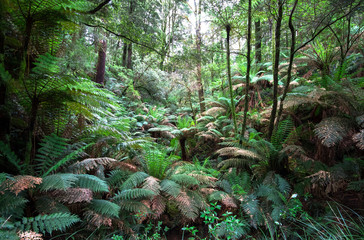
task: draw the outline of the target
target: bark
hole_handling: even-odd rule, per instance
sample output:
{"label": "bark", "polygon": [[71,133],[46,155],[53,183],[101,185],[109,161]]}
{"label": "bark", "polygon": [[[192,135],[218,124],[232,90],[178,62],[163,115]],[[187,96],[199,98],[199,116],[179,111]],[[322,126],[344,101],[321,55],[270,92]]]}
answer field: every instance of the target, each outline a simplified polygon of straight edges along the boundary
{"label": "bark", "polygon": [[126,67],[127,63],[126,65],[127,59],[127,52],[128,44],[126,43],[124,43],[123,46],[122,62],[122,66],[125,67]]}
{"label": "bark", "polygon": [[105,66],[106,60],[106,47],[107,49],[106,41],[104,40],[100,40],[98,46],[99,44],[98,53],[98,61],[96,69],[96,73],[95,82],[100,83],[98,84],[104,85]]}
{"label": "bark", "polygon": [[25,153],[25,165],[28,166],[31,164],[35,156],[35,149],[34,132],[36,125],[36,123],[38,112],[40,102],[36,95],[32,99],[31,109],[30,111],[30,115],[27,132],[27,141]]}
{"label": "bark", "polygon": [[250,53],[251,55],[251,16],[252,0],[249,0],[248,11],[248,27],[247,46],[247,70],[246,75],[245,90],[245,94],[244,113],[243,122],[242,126],[241,139],[244,138],[245,130],[246,130],[247,116],[248,109],[249,95],[250,74],[251,60]]}
{"label": "bark", "polygon": [[188,161],[188,160],[186,149],[186,145],[185,147],[186,142],[186,138],[182,137],[179,140],[180,145],[181,149],[181,157],[182,161]]}
{"label": "bark", "polygon": [[195,1],[195,7],[197,12],[196,33],[196,38],[197,58],[197,75],[198,93],[199,99],[200,111],[201,113],[205,111],[204,94],[204,93],[201,76],[201,27],[201,4],[202,0],[199,0],[198,7],[197,9],[197,5],[196,0]]}
{"label": "bark", "polygon": [[231,28],[230,24],[228,24],[225,26],[227,35],[226,41],[227,47],[226,45],[227,51],[227,55],[226,53],[227,58],[227,62],[228,78],[229,88],[231,103],[231,109],[234,126],[234,130],[235,136],[237,133],[237,126],[235,110],[234,98],[232,86],[231,74],[230,57],[230,34]]}
{"label": "bark", "polygon": [[278,0],[278,13],[276,21],[275,36],[274,56],[273,77],[274,86],[273,87],[273,104],[270,119],[268,134],[268,138],[270,139],[272,135],[274,129],[274,125],[276,117],[278,102],[278,75],[280,58],[280,54],[281,32],[281,24],[283,16],[283,0]]}
{"label": "bark", "polygon": [[259,20],[255,22],[255,58],[256,64],[259,63],[263,62],[262,61],[261,44],[262,40],[260,20]]}
{"label": "bark", "polygon": [[128,44],[127,53],[127,63],[126,67],[129,69],[132,69],[132,43],[130,43]]}
{"label": "bark", "polygon": [[278,113],[276,126],[277,126],[281,118],[283,110],[283,103],[287,95],[292,76],[292,69],[295,52],[295,47],[296,39],[295,28],[294,28],[292,20],[294,12],[296,8],[298,0],[295,0],[294,4],[289,17],[289,23],[288,23],[291,35],[291,39],[290,54],[288,70],[287,75],[287,82],[286,82],[283,94],[280,100],[280,105]]}

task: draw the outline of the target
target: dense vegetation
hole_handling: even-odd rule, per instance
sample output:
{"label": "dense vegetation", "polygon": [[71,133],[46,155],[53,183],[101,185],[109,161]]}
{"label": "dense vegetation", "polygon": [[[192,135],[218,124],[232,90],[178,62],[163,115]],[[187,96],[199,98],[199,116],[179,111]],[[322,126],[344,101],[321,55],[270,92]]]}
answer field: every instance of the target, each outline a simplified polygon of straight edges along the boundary
{"label": "dense vegetation", "polygon": [[0,0],[0,168],[0,239],[316,239],[364,239],[364,90],[364,24],[362,0],[333,0],[311,1],[284,0],[82,0]]}

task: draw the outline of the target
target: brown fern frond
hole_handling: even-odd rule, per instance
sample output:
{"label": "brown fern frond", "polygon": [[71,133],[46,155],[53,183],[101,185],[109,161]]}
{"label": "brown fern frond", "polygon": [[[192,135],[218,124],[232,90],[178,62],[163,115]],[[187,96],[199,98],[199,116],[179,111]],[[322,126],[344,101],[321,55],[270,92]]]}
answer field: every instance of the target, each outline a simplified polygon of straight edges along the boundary
{"label": "brown fern frond", "polygon": [[262,158],[261,156],[254,152],[246,149],[242,149],[237,147],[224,147],[226,148],[222,148],[215,152],[222,156],[226,156],[241,157],[245,158],[258,159],[258,160]]}
{"label": "brown fern frond", "polygon": [[7,179],[3,184],[6,188],[8,190],[16,194],[17,195],[22,191],[27,189],[34,188],[38,185],[42,183],[42,178],[40,178],[28,175],[18,175],[20,176],[16,176],[12,179]]}
{"label": "brown fern frond", "polygon": [[200,191],[202,194],[206,195],[206,196],[211,194],[215,191],[217,190],[213,188],[209,188],[205,187],[206,188],[201,188]]}
{"label": "brown fern frond", "polygon": [[93,194],[91,190],[87,188],[69,188],[66,190],[56,190],[50,193],[50,195],[58,200],[58,201],[70,204],[82,202],[90,202],[93,198]]}
{"label": "brown fern frond", "polygon": [[314,132],[319,139],[320,139],[322,144],[327,147],[332,147],[342,141],[345,136],[347,136],[347,135],[351,128],[352,128],[350,123],[347,119],[336,117],[331,117],[323,120],[318,124],[316,126],[314,130]]}
{"label": "brown fern frond", "polygon": [[25,232],[19,231],[17,234],[20,239],[21,240],[43,240],[42,235],[42,234],[31,231],[27,231]]}
{"label": "brown fern frond", "polygon": [[197,173],[199,172],[193,172],[189,174],[188,175],[193,177],[198,180],[201,184],[209,184],[211,186],[215,186],[215,183],[218,179],[214,177],[209,176],[203,173],[204,172]]}
{"label": "brown fern frond", "polygon": [[154,197],[151,202],[151,209],[153,212],[154,213],[153,216],[154,219],[157,219],[162,215],[166,208],[166,204],[163,197],[159,195],[158,195]]}
{"label": "brown fern frond", "polygon": [[144,181],[142,188],[150,190],[154,192],[158,195],[160,192],[160,180],[152,176],[148,176]]}
{"label": "brown fern frond", "polygon": [[354,142],[355,142],[357,147],[362,150],[364,150],[364,129],[363,129],[358,133],[354,134],[352,138]]}
{"label": "brown fern frond", "polygon": [[94,227],[98,227],[105,226],[111,227],[112,225],[112,219],[104,216],[100,214],[94,212],[90,210],[89,210],[84,213],[85,218],[91,226],[87,226],[91,229],[94,229]]}
{"label": "brown fern frond", "polygon": [[220,168],[222,167],[227,168],[234,167],[239,168],[243,168],[247,166],[251,163],[249,159],[245,158],[230,158],[226,160],[225,160],[220,163],[219,163],[217,167]]}
{"label": "brown fern frond", "polygon": [[222,200],[221,201],[223,205],[229,208],[236,208],[234,209],[238,208],[238,205],[236,203],[235,199],[229,195],[227,194],[222,196]]}
{"label": "brown fern frond", "polygon": [[85,170],[88,171],[92,170],[96,168],[101,165],[105,166],[113,162],[116,162],[116,160],[112,158],[104,157],[100,157],[102,158],[90,158],[79,161],[75,163],[70,166],[70,170],[74,172],[75,173],[83,173]]}
{"label": "brown fern frond", "polygon": [[189,219],[193,220],[197,218],[198,217],[199,211],[195,204],[195,202],[188,196],[186,192],[182,191],[181,191],[179,195],[175,198],[174,198],[170,200],[175,200],[178,208],[183,215],[184,216]]}
{"label": "brown fern frond", "polygon": [[347,184],[345,180],[339,176],[336,175],[330,172],[324,171],[320,171],[305,178],[311,178],[311,192],[318,194],[318,195],[334,193],[338,192],[338,191],[346,188]]}
{"label": "brown fern frond", "polygon": [[218,116],[226,113],[226,109],[223,107],[213,107],[209,109],[204,112],[203,115],[207,115],[211,116],[216,117]]}

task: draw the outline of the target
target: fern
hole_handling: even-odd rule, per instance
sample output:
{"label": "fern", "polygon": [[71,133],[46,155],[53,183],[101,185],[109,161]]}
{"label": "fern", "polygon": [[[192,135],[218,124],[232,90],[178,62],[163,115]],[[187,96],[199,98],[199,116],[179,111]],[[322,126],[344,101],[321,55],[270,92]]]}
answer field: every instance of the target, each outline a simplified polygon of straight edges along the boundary
{"label": "fern", "polygon": [[112,170],[109,174],[107,181],[110,186],[119,187],[128,179],[129,175],[129,173],[125,171],[118,169],[116,170]]}
{"label": "fern", "polygon": [[147,166],[147,170],[150,176],[151,176],[155,177],[159,179],[163,179],[165,175],[165,173],[167,169],[171,164],[171,163],[170,159],[165,157],[165,153],[160,152],[155,150],[153,151],[149,150],[146,154],[145,157],[145,161]]}
{"label": "fern", "polygon": [[65,190],[75,185],[75,183],[79,180],[77,176],[75,174],[65,173],[60,174],[59,172],[59,174],[55,174],[47,176],[44,178],[42,183],[39,187],[41,191],[58,190]]}
{"label": "fern", "polygon": [[171,180],[181,185],[181,186],[185,186],[188,187],[194,185],[198,185],[199,183],[194,177],[184,174],[175,174],[169,179]]}
{"label": "fern", "polygon": [[0,215],[3,216],[11,216],[9,215],[17,216],[21,216],[28,200],[23,197],[19,196],[16,196],[15,194],[8,192],[2,192],[4,193],[0,193]]}
{"label": "fern", "polygon": [[137,172],[133,174],[123,183],[121,190],[131,189],[138,186],[139,185],[149,176],[147,173],[143,172]]}
{"label": "fern", "polygon": [[79,175],[74,175],[76,176],[78,180],[75,184],[77,186],[83,188],[87,188],[95,192],[107,192],[109,191],[107,183],[99,178],[93,175],[83,174],[77,174]]}
{"label": "fern", "polygon": [[327,147],[332,147],[341,142],[343,138],[347,135],[351,127],[350,128],[350,123],[347,119],[336,117],[329,117],[331,118],[326,118],[316,125],[314,132],[319,139],[320,139],[322,144]]}
{"label": "fern", "polygon": [[277,186],[280,192],[286,195],[291,191],[291,188],[288,182],[283,178],[280,175],[276,174],[275,173],[275,177],[277,185]]}
{"label": "fern", "polygon": [[80,221],[80,220],[77,216],[69,214],[70,213],[53,213],[55,214],[45,215],[39,215],[33,218],[34,217],[26,218],[25,217],[20,221],[15,223],[15,224],[20,230],[25,231],[32,229],[33,231],[38,232],[46,233],[47,232],[51,234],[52,234],[53,231],[64,231],[69,227],[75,223]]}
{"label": "fern", "polygon": [[179,193],[180,195],[181,190],[181,186],[177,183],[171,180],[165,179],[160,183],[161,189],[161,191],[165,192],[168,195],[173,197],[177,197]]}
{"label": "fern", "polygon": [[147,206],[142,203],[138,201],[127,200],[123,200],[122,202],[121,200],[120,206],[122,210],[125,210],[129,212],[140,213],[150,212],[149,208]]}
{"label": "fern", "polygon": [[97,213],[110,217],[114,217],[118,218],[121,207],[118,205],[112,202],[105,200],[99,199],[95,199],[91,201],[91,202],[88,206],[91,210]]}
{"label": "fern", "polygon": [[347,190],[351,190],[359,192],[364,192],[364,180],[360,180],[358,181],[353,181],[348,184],[347,189]]}
{"label": "fern", "polygon": [[156,193],[151,190],[147,189],[144,189],[139,188],[135,189],[130,189],[121,191],[116,194],[113,198],[115,200],[128,200],[137,199],[150,198],[156,195]]}
{"label": "fern", "polygon": [[360,150],[364,150],[364,129],[361,129],[359,133],[354,134],[352,138],[353,140],[356,144],[356,145]]}
{"label": "fern", "polygon": [[89,171],[94,169],[101,165],[101,166],[105,166],[113,162],[116,162],[116,160],[111,158],[106,157],[103,157],[99,158],[91,158],[85,159],[79,162],[77,162],[71,165],[69,168],[72,172],[77,173],[81,173],[85,171],[83,170]]}
{"label": "fern", "polygon": [[288,137],[291,133],[294,127],[293,121],[289,118],[285,120],[280,122],[278,126],[273,133],[271,138],[271,142],[273,145],[277,150],[281,150],[282,148],[282,144],[286,141]]}
{"label": "fern", "polygon": [[4,143],[5,142],[0,141],[0,153],[7,158],[8,162],[10,162],[17,170],[19,174],[24,174],[25,172],[24,168],[23,170],[23,165],[22,165],[20,160],[16,155],[11,149],[9,145]]}

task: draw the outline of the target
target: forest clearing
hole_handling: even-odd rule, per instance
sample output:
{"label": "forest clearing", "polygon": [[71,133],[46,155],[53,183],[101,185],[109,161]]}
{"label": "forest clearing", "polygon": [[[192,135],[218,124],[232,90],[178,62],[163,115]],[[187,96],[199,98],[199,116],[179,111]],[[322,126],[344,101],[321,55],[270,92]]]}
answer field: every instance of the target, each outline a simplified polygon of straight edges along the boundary
{"label": "forest clearing", "polygon": [[9,240],[175,240],[229,239],[274,240],[364,240],[364,0],[110,0],[0,0],[0,239]]}

